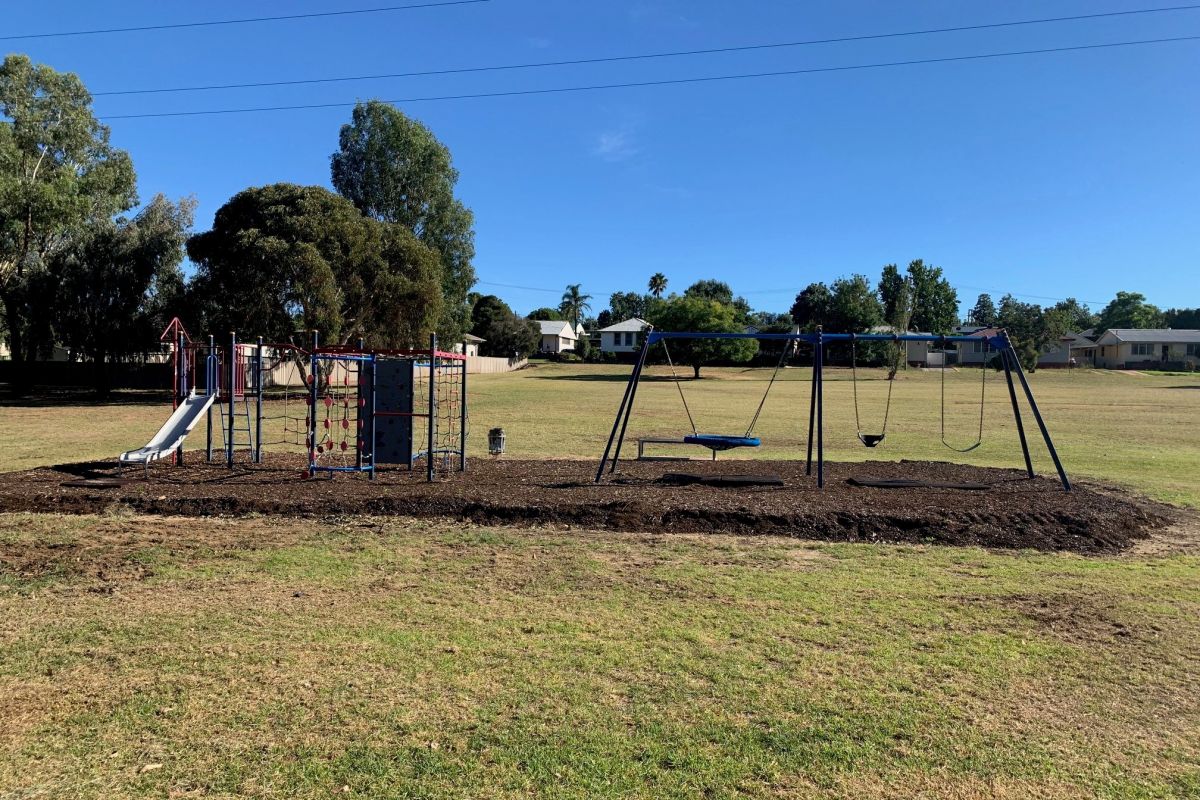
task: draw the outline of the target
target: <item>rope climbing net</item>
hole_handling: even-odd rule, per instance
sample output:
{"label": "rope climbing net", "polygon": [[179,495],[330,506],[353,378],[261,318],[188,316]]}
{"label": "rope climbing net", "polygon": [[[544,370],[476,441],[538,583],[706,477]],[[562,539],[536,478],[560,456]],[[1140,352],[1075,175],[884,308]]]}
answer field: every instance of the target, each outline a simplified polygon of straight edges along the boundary
{"label": "rope climbing net", "polygon": [[312,368],[307,378],[310,385],[308,399],[314,423],[308,442],[310,458],[310,472],[341,472],[371,470],[372,466],[363,464],[363,434],[366,414],[364,410],[365,401],[359,388],[364,366],[373,363],[373,357],[365,355],[313,354],[310,360]]}
{"label": "rope climbing net", "polygon": [[420,450],[414,454],[414,460],[427,459],[427,464],[435,474],[442,475],[461,469],[468,424],[463,395],[463,380],[466,361],[456,354],[432,351],[430,357],[417,362],[414,371],[414,417],[426,420],[427,426],[419,443]]}

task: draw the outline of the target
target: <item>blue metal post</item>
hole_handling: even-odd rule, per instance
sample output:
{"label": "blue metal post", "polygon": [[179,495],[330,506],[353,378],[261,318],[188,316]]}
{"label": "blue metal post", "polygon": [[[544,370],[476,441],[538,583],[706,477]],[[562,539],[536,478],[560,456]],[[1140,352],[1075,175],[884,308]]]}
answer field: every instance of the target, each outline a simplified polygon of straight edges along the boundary
{"label": "blue metal post", "polygon": [[818,326],[816,346],[817,402],[817,451],[818,473],[818,488],[824,488],[823,420],[823,377],[824,355],[824,337],[822,328]]}
{"label": "blue metal post", "polygon": [[818,369],[815,346],[814,348],[811,381],[811,390],[807,448],[806,475],[812,476],[812,469],[816,411],[818,391]]}
{"label": "blue metal post", "polygon": [[[648,350],[648,344],[644,343],[632,380],[632,385],[622,424],[613,455],[610,473],[615,473],[630,417],[631,417],[636,395]],[[648,335],[644,342],[650,341]]]}
{"label": "blue metal post", "polygon": [[1014,370],[1021,384],[1029,404],[1059,476],[1065,491],[1071,491],[1071,485],[1062,465],[1054,445],[1018,359],[1010,344],[1009,349],[1013,364]]}
{"label": "blue metal post", "polygon": [[626,384],[624,393],[616,415],[610,435],[595,477],[595,483],[601,482],[602,476],[628,403],[632,388],[637,380],[639,366],[644,359],[646,350],[649,345],[649,336],[644,340],[642,349]]}
{"label": "blue metal post", "polygon": [[1010,355],[1011,347],[1007,347],[999,351],[1004,371],[1012,408],[1028,476],[1033,479],[1035,474],[1025,432],[1010,364]]}
{"label": "blue metal post", "polygon": [[309,478],[315,477],[316,460],[317,422],[318,384],[319,383],[317,350],[319,345],[319,332],[313,329],[311,337],[309,380],[310,384],[309,389],[308,435],[309,461]]}
{"label": "blue metal post", "polygon": [[377,442],[376,431],[378,355],[373,353],[370,362],[371,381],[370,402],[370,415],[369,434],[366,429],[369,426],[364,426],[363,435],[370,435],[370,454],[369,459],[370,479],[374,480],[376,476],[376,454]]}
{"label": "blue metal post", "polygon": [[[181,329],[177,334],[176,347],[176,395],[173,399],[173,409],[177,409],[179,404],[185,400],[188,394],[187,381],[187,352],[185,346],[186,339]],[[176,453],[176,464],[181,466],[184,462],[184,449],[181,443]]]}
{"label": "blue metal post", "polygon": [[437,338],[436,333],[432,333],[430,338],[429,383],[429,394],[428,420],[427,480],[431,483],[434,479],[434,453],[436,433],[437,414],[436,379],[436,364]]}
{"label": "blue metal post", "polygon": [[264,363],[264,353],[263,336],[258,336],[257,341],[255,363],[256,419],[254,449],[254,463],[262,463],[262,423],[263,419],[264,381],[263,367]]}
{"label": "blue metal post", "polygon": [[468,421],[467,404],[468,360],[466,343],[464,340],[462,351],[463,359],[460,363],[462,372],[461,376],[460,399],[460,437],[459,468],[461,472],[466,472],[467,429]]}
{"label": "blue metal post", "polygon": [[[218,372],[214,337],[210,334],[208,344],[208,353],[206,360],[205,380],[206,384],[206,393],[210,395],[218,394],[217,400],[219,400],[219,393]],[[211,463],[213,454],[213,405],[210,403],[206,416],[206,461]]]}
{"label": "blue metal post", "polygon": [[235,409],[235,384],[237,364],[237,339],[236,332],[230,332],[230,348],[228,354],[228,367],[227,371],[228,383],[227,389],[228,393],[227,437],[226,442],[226,460],[228,468],[233,468],[234,459]]}

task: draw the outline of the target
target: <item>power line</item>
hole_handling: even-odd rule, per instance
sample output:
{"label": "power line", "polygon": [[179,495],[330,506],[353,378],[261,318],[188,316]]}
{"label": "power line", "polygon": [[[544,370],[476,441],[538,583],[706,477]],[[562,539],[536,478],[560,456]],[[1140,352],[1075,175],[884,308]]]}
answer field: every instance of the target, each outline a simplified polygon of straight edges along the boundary
{"label": "power line", "polygon": [[959,284],[958,288],[971,291],[975,291],[992,295],[1011,295],[1015,297],[1023,297],[1033,299],[1058,302],[1062,302],[1066,300],[1076,300],[1077,302],[1093,306],[1102,306],[1106,305],[1108,301],[1102,301],[1081,299],[1072,297],[1055,297],[1011,291],[1002,291],[995,289]]}
{"label": "power line", "polygon": [[[1033,55],[1164,44],[1200,40],[1200,35],[1070,46],[875,63],[700,77],[562,87],[444,95],[422,96],[380,101],[393,104],[542,95],[618,89],[706,83],[898,67],[994,59]],[[165,112],[105,115],[100,118],[107,120],[180,117],[337,108],[355,106],[355,101],[326,103]]]}
{"label": "power line", "polygon": [[441,0],[441,1],[363,9],[317,12],[272,16],[150,25],[100,29],[8,35],[0,36],[0,41],[39,39],[120,33],[153,31],[246,24],[370,14],[420,9],[475,4],[489,2],[491,0]]}
{"label": "power line", "polygon": [[959,32],[1127,16],[1198,10],[1200,4],[1186,5],[1035,19],[853,36],[667,52],[513,64],[334,77],[175,87],[119,90],[94,92],[93,96],[110,96],[175,93],[320,84],[517,70],[610,63],[777,49]]}

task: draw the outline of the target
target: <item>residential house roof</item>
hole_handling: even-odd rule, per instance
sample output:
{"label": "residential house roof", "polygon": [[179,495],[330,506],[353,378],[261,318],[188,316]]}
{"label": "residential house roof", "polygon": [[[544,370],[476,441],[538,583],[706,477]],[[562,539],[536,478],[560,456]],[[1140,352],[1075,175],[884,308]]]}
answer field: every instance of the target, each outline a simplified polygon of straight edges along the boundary
{"label": "residential house roof", "polygon": [[649,323],[642,319],[634,317],[604,328],[599,332],[640,332],[651,326]]}
{"label": "residential house roof", "polygon": [[470,343],[477,344],[483,342],[487,340],[469,333],[465,333],[463,337],[464,341]]}
{"label": "residential house roof", "polygon": [[1169,344],[1200,343],[1200,330],[1180,329],[1109,329],[1098,340],[1097,344],[1109,344],[1125,342],[1140,343],[1156,343]]}
{"label": "residential house roof", "polygon": [[538,321],[541,335],[546,336],[556,336],[568,339],[578,339],[569,322],[560,320],[550,321]]}

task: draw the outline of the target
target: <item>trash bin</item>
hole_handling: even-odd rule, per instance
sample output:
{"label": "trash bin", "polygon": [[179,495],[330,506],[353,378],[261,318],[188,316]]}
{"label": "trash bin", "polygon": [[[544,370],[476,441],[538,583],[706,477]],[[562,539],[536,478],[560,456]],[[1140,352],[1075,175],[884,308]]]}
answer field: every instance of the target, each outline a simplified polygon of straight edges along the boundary
{"label": "trash bin", "polygon": [[504,453],[506,440],[505,433],[503,428],[494,428],[489,430],[488,437],[488,446],[490,455],[500,455]]}

